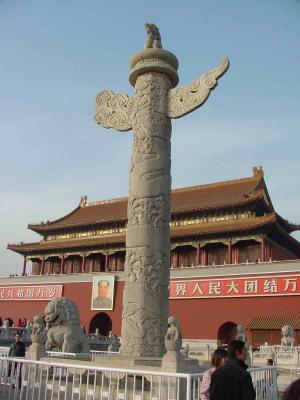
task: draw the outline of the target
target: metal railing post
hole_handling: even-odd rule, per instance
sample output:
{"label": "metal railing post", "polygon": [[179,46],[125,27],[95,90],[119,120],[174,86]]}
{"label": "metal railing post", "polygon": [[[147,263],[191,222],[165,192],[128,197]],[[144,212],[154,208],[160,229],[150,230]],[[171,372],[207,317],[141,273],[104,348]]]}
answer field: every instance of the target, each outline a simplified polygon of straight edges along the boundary
{"label": "metal railing post", "polygon": [[186,399],[188,400],[192,400],[192,386],[191,384],[192,380],[191,375],[187,375],[186,386],[187,386],[186,389],[187,390],[186,395]]}

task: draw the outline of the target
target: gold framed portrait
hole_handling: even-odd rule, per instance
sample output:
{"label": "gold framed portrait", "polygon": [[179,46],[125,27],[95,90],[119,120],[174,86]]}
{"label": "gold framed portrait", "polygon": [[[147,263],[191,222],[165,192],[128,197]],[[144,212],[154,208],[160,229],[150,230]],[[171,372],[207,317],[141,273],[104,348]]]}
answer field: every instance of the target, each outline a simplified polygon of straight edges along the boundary
{"label": "gold framed portrait", "polygon": [[114,300],[114,295],[115,275],[102,275],[100,276],[93,276],[93,284],[91,304],[91,310],[113,310]]}

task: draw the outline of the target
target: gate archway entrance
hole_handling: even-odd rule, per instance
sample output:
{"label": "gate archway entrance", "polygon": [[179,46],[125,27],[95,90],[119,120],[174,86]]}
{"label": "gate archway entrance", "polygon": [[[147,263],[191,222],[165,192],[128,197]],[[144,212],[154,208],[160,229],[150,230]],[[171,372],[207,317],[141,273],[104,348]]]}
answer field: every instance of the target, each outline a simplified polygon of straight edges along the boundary
{"label": "gate archway entrance", "polygon": [[237,330],[237,324],[231,321],[227,321],[220,326],[218,330],[218,341],[219,345],[225,344],[229,344],[230,342],[236,338]]}
{"label": "gate archway entrance", "polygon": [[99,313],[98,313],[91,319],[89,327],[89,331],[90,333],[94,333],[97,328],[98,328],[101,335],[108,336],[109,333],[112,329],[112,321],[108,314],[104,313],[105,312],[101,312]]}

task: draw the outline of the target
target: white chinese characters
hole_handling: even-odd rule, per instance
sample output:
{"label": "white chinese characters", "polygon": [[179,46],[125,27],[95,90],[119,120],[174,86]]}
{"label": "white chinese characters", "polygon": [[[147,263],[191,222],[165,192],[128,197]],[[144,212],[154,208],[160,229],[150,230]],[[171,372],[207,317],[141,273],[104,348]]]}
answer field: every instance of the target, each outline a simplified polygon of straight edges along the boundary
{"label": "white chinese characters", "polygon": [[176,296],[183,295],[183,296],[185,295],[187,290],[186,289],[186,284],[184,283],[178,283],[176,286]]}
{"label": "white chinese characters", "polygon": [[63,285],[41,286],[21,285],[13,287],[11,286],[4,287],[0,287],[0,301],[38,301],[36,300],[44,301],[49,301],[62,296]]}
{"label": "white chinese characters", "polygon": [[246,280],[244,283],[244,290],[245,294],[257,294],[258,292],[258,282],[257,280],[253,280],[249,281]]}
{"label": "white chinese characters", "polygon": [[[240,297],[263,296],[282,296],[287,295],[300,294],[300,287],[298,283],[300,276],[291,275],[291,276],[284,275],[278,276],[258,276],[252,277],[238,277],[229,279],[206,279],[179,281],[171,281],[170,286],[170,298],[201,298],[224,297]],[[1,298],[1,291],[0,293],[0,300]]]}
{"label": "white chinese characters", "polygon": [[289,290],[293,293],[297,291],[297,278],[286,278],[288,279],[284,279],[285,283],[284,289],[284,292],[287,292]]}
{"label": "white chinese characters", "polygon": [[273,279],[271,280],[265,280],[264,283],[264,287],[263,289],[264,293],[277,293],[278,291],[278,284],[277,280]]}

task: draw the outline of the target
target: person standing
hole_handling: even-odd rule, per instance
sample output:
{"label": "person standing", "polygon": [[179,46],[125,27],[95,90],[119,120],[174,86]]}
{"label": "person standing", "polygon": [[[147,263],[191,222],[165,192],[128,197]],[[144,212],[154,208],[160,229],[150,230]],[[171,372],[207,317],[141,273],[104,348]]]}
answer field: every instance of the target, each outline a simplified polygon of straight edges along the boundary
{"label": "person standing", "polygon": [[[9,357],[16,358],[26,357],[25,356],[25,346],[23,342],[21,340],[21,335],[20,333],[16,333],[15,338],[15,342],[13,345],[10,349],[9,353]],[[11,376],[12,371],[14,375],[14,376],[18,376],[19,380],[19,387],[21,387],[21,370],[22,364],[20,363],[15,362],[14,367],[13,369],[12,367],[12,363],[9,363],[8,376]]]}
{"label": "person standing", "polygon": [[25,357],[25,346],[23,342],[21,341],[21,337],[20,333],[16,333],[15,337],[15,341],[14,345],[10,348],[9,357]]}
{"label": "person standing", "polygon": [[245,346],[245,342],[239,340],[235,340],[229,343],[227,351],[228,353],[228,361],[221,367],[216,370],[212,375],[210,389],[210,400],[255,400],[256,394],[252,381],[251,375],[247,371],[248,366],[245,362],[247,358],[247,349]]}
{"label": "person standing", "polygon": [[209,392],[212,374],[214,373],[216,369],[222,366],[225,362],[227,358],[227,352],[224,348],[219,348],[213,353],[211,361],[212,367],[212,368],[205,372],[202,379],[200,390],[200,400],[209,400]]}

